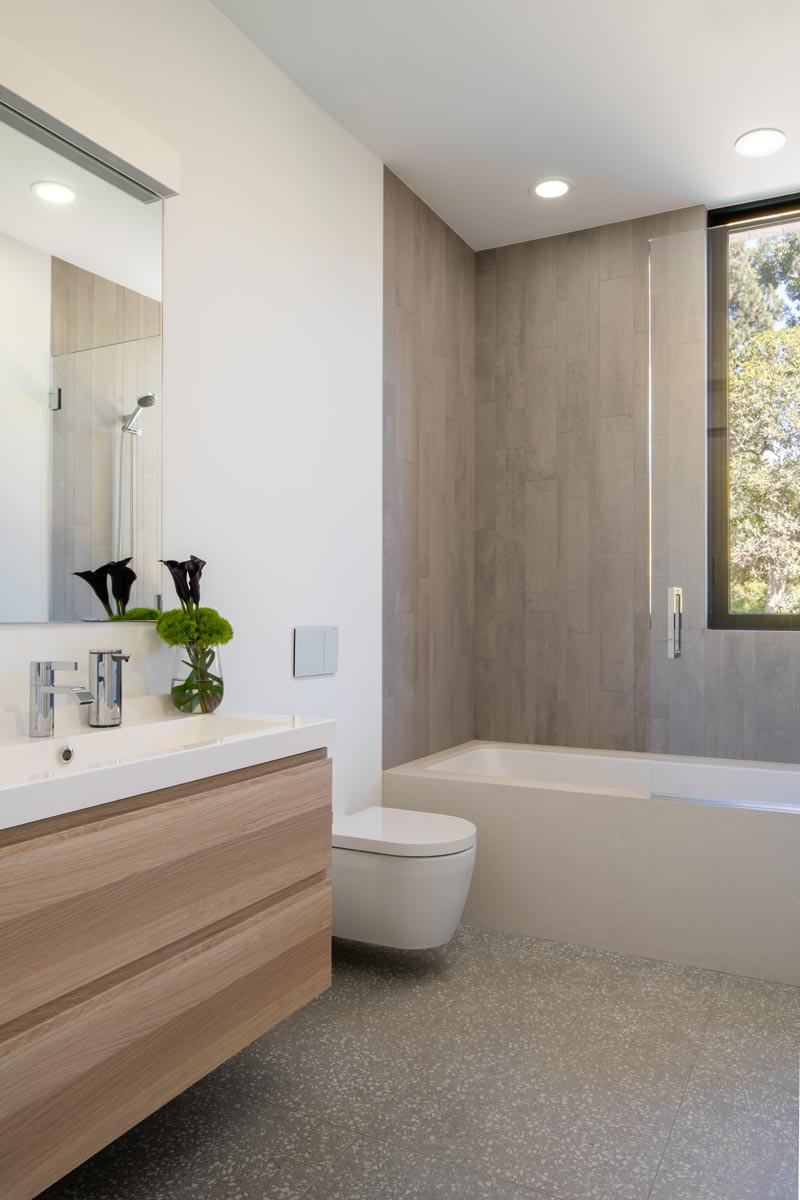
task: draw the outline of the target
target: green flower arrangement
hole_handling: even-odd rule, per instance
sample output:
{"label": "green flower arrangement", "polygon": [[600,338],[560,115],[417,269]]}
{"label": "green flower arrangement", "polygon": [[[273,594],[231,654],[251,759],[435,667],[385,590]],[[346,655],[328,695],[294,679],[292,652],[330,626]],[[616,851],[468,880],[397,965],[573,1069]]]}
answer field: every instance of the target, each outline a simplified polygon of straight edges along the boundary
{"label": "green flower arrangement", "polygon": [[213,713],[222,701],[224,688],[218,660],[218,647],[230,641],[233,636],[232,625],[214,609],[200,606],[200,581],[206,562],[193,555],[187,561],[161,560],[170,572],[181,607],[159,615],[156,628],[159,635],[167,645],[183,648],[183,654],[178,656],[171,689],[172,701],[181,712]]}
{"label": "green flower arrangement", "polygon": [[131,621],[135,622],[148,621],[157,621],[161,615],[158,609],[146,607],[136,607],[119,614],[113,614],[110,618],[111,621]]}

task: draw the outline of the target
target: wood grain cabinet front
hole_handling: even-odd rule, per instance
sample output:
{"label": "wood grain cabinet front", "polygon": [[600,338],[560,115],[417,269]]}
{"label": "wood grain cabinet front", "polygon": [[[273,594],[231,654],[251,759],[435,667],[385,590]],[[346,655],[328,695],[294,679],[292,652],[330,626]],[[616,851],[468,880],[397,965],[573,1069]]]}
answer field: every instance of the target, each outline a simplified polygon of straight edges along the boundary
{"label": "wood grain cabinet front", "polygon": [[28,1200],[316,995],[330,984],[331,901],[326,873],[331,851],[331,767],[324,750],[7,831],[0,835],[0,1196],[5,1200]]}
{"label": "wood grain cabinet front", "polygon": [[[292,760],[234,773],[19,828],[0,835],[0,993],[3,1023],[52,999],[329,867],[331,851],[331,765],[322,751],[319,757],[292,765]],[[28,838],[16,840],[28,829]]]}

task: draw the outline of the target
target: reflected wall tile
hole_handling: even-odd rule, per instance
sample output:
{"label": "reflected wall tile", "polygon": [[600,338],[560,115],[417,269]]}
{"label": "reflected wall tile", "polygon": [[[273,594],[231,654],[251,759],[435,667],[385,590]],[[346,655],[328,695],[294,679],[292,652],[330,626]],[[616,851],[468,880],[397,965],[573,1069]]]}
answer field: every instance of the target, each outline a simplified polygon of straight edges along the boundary
{"label": "reflected wall tile", "polygon": [[116,340],[116,313],[117,285],[100,276],[94,275],[92,283],[92,333],[91,344],[92,348],[113,344]]}
{"label": "reflected wall tile", "polygon": [[[100,542],[111,547],[114,500],[115,469],[115,440],[113,430],[92,424],[87,431],[87,438],[90,448],[90,486],[91,508],[90,518],[91,538],[93,543]],[[147,494],[146,489],[139,493],[143,504]],[[143,563],[136,563],[135,570],[142,571]]]}
{"label": "reflected wall tile", "polygon": [[68,305],[70,265],[53,255],[51,259],[51,356],[55,357],[69,353]]}
{"label": "reflected wall tile", "polygon": [[144,337],[160,336],[162,332],[162,308],[161,303],[149,297],[145,297],[145,322]]}
{"label": "reflected wall tile", "polygon": [[93,350],[89,356],[91,373],[90,382],[91,419],[93,424],[110,430],[119,419],[119,406],[116,395],[116,347],[112,345]]}
{"label": "reflected wall tile", "polygon": [[76,267],[70,267],[68,278],[68,347],[70,351],[81,351],[91,348],[93,328],[93,276],[88,272]]}

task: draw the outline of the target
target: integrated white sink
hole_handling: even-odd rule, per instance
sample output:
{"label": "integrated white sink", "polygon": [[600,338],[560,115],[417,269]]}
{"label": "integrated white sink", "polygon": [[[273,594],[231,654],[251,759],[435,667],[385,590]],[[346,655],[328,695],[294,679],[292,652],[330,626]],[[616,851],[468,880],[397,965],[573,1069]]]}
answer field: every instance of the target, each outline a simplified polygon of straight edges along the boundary
{"label": "integrated white sink", "polygon": [[126,701],[124,724],[119,728],[95,730],[79,723],[78,709],[57,708],[55,737],[41,740],[17,736],[0,743],[0,829],[7,828],[317,749],[332,745],[336,724],[330,720],[299,717],[223,714],[185,716],[176,712],[163,696]]}

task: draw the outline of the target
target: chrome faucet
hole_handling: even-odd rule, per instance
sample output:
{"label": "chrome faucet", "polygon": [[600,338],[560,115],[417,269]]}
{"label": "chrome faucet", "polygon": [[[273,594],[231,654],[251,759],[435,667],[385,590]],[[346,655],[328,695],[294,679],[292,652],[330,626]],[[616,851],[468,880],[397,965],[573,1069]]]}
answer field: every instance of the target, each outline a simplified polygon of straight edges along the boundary
{"label": "chrome faucet", "polygon": [[29,733],[31,737],[52,737],[54,730],[54,697],[58,694],[68,695],[79,704],[90,704],[93,700],[93,694],[83,685],[55,685],[54,674],[57,670],[78,670],[78,662],[64,662],[48,660],[30,662],[30,673]]}
{"label": "chrome faucet", "polygon": [[122,722],[122,663],[128,661],[130,657],[119,649],[90,651],[90,680],[93,684],[94,694],[89,716],[89,726],[103,728],[120,726]]}

